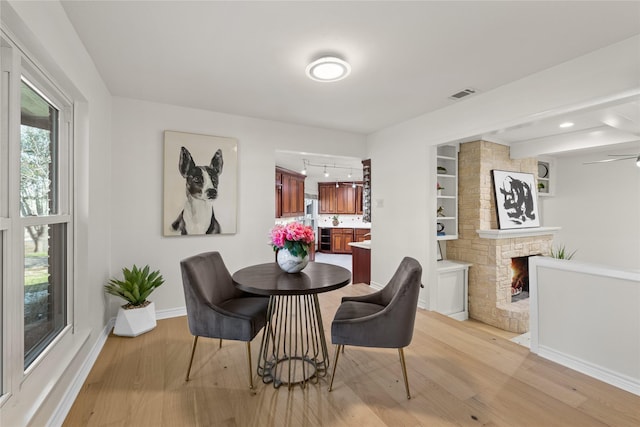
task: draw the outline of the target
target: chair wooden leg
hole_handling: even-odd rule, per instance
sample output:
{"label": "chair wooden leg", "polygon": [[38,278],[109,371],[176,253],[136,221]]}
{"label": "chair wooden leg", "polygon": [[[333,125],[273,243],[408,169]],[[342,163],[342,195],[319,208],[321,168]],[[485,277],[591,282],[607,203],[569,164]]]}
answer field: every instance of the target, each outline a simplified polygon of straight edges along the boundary
{"label": "chair wooden leg", "polygon": [[252,369],[251,356],[251,352],[250,341],[248,341],[247,344],[248,365],[249,371],[249,379],[250,389],[254,388],[253,382]]}
{"label": "chair wooden leg", "polygon": [[219,348],[223,347],[222,346],[222,338],[220,338],[219,341]]}
{"label": "chair wooden leg", "polygon": [[330,392],[332,391],[332,387],[335,376],[336,369],[339,356],[341,348],[344,353],[344,345],[337,345],[335,350],[335,354],[332,372],[330,383],[328,390]]}
{"label": "chair wooden leg", "polygon": [[192,366],[193,361],[197,343],[198,339],[198,336],[195,336],[194,339],[190,360],[187,373],[186,376],[186,380],[184,381],[189,381],[189,377]]}
{"label": "chair wooden leg", "polygon": [[404,353],[402,348],[398,348],[400,360],[402,368],[405,386],[406,391],[407,395],[407,399],[411,399],[407,374],[405,358],[404,357]]}

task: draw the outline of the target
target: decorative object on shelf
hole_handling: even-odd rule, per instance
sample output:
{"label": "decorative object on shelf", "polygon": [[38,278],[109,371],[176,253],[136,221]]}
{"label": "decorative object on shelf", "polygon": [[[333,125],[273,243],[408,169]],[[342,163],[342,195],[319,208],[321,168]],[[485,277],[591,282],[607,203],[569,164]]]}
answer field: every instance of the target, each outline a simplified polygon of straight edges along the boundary
{"label": "decorative object on shelf", "polygon": [[538,190],[542,190],[541,191],[545,189],[546,188],[544,183],[540,182],[538,182]]}
{"label": "decorative object on shelf", "polygon": [[437,216],[440,217],[444,217],[446,216],[444,212],[444,208],[443,206],[439,206],[437,210]]}
{"label": "decorative object on shelf", "polygon": [[107,293],[124,299],[127,303],[119,308],[113,333],[120,336],[134,337],[151,330],[156,327],[155,304],[146,299],[155,289],[165,282],[159,271],[150,272],[148,264],[141,270],[134,264],[132,269],[123,268],[123,280],[112,278],[104,288]]}
{"label": "decorative object on shelf", "polygon": [[292,222],[285,225],[277,225],[270,231],[271,244],[274,250],[277,251],[276,258],[281,269],[289,273],[296,273],[305,268],[309,261],[309,246],[314,240],[314,230],[309,226],[305,226],[297,222]]}
{"label": "decorative object on shelf", "polygon": [[442,261],[443,259],[442,253],[441,250],[440,241],[437,241],[437,261]]}
{"label": "decorative object on shelf", "polygon": [[438,182],[437,183],[437,194],[438,196],[442,196],[442,192],[445,188]]}
{"label": "decorative object on shelf", "polygon": [[495,199],[499,229],[511,229],[537,227],[541,226],[538,213],[536,187],[534,175],[530,173],[515,172],[509,171],[492,170],[492,175],[494,187]]}
{"label": "decorative object on shelf", "polygon": [[542,162],[538,162],[538,177],[541,178],[548,178],[549,169],[547,164]]}
{"label": "decorative object on shelf", "polygon": [[446,235],[445,230],[445,225],[439,222],[437,224],[437,236],[444,236]]}
{"label": "decorative object on shelf", "polygon": [[334,215],[332,218],[332,223],[334,226],[338,226],[339,224],[339,219],[338,215]]}
{"label": "decorative object on shelf", "polygon": [[440,174],[447,174],[447,169],[445,167],[441,166],[437,166],[437,173]]}

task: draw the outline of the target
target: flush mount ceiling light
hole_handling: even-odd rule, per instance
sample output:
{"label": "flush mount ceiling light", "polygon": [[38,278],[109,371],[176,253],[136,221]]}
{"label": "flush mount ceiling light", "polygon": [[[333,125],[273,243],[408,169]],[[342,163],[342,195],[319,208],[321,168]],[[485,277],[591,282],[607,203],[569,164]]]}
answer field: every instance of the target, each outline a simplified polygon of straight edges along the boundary
{"label": "flush mount ceiling light", "polygon": [[574,126],[574,123],[572,122],[564,122],[559,125],[560,128],[568,128]]}
{"label": "flush mount ceiling light", "polygon": [[347,77],[351,71],[351,66],[345,61],[336,57],[322,57],[309,64],[306,69],[306,74],[313,80],[321,82],[333,82],[341,80]]}

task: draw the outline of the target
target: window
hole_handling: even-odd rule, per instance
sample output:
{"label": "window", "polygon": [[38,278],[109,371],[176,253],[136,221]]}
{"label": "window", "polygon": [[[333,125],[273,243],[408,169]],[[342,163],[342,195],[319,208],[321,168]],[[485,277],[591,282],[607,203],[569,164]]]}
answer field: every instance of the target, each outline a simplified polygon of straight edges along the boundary
{"label": "window", "polygon": [[64,273],[66,261],[65,224],[48,224],[42,221],[44,217],[55,214],[59,211],[57,189],[59,183],[57,154],[58,148],[59,110],[23,78],[21,84],[20,165],[19,200],[20,214],[24,222],[24,364],[25,370],[66,325],[66,277]]}
{"label": "window", "polygon": [[72,296],[73,221],[72,210],[72,151],[71,129],[72,105],[51,80],[8,38],[2,37],[2,75],[0,93],[2,109],[0,127],[0,282],[4,299],[0,299],[1,319],[8,319],[7,324],[2,324],[2,353],[0,395],[7,393],[29,374],[47,354],[49,349],[71,330]]}

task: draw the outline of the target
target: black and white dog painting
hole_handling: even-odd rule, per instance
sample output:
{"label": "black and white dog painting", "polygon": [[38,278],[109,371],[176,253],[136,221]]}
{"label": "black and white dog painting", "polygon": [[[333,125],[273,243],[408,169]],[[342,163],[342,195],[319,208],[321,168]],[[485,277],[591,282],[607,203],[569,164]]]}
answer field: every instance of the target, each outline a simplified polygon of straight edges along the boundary
{"label": "black and white dog painting", "polygon": [[212,202],[218,197],[218,188],[219,176],[222,172],[223,164],[223,158],[222,151],[218,148],[209,165],[197,167],[190,153],[185,147],[181,147],[178,168],[180,173],[185,180],[186,188],[186,200],[183,209],[172,224],[173,230],[178,231],[182,234],[220,234],[220,225],[216,219]]}
{"label": "black and white dog painting", "polygon": [[169,131],[165,131],[164,192],[164,232],[165,236],[190,235],[225,234],[235,233],[236,205],[237,145],[234,139]]}

